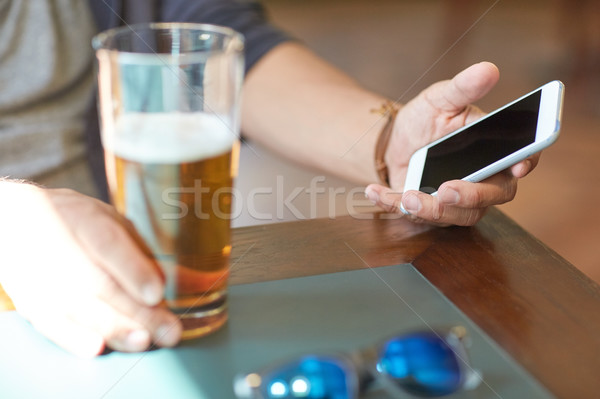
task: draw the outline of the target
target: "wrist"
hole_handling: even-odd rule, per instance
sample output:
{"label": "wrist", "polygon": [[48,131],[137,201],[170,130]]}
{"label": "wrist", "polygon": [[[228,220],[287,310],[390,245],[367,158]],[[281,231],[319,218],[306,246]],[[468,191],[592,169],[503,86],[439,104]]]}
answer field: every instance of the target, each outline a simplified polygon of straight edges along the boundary
{"label": "wrist", "polygon": [[386,154],[392,134],[397,114],[398,114],[399,108],[394,102],[388,100],[383,103],[380,108],[370,110],[375,113],[376,113],[387,119],[378,136],[375,147],[375,152],[374,156],[375,160],[375,167],[380,183],[390,186],[388,167],[386,160]]}

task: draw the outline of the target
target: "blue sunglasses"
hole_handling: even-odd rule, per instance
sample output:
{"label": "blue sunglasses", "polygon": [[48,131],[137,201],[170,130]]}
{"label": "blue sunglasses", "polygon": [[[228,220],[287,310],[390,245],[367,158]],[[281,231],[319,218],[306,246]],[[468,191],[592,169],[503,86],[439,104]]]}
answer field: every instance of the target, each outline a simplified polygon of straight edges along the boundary
{"label": "blue sunglasses", "polygon": [[325,399],[356,399],[376,382],[393,397],[400,397],[408,393],[422,397],[435,397],[449,394],[466,389],[474,389],[481,380],[480,374],[472,369],[468,361],[465,342],[466,336],[466,329],[460,325],[443,334],[433,331],[422,331],[393,336],[374,347],[347,354],[316,354],[304,355],[260,372],[236,376],[234,380],[234,389],[238,399],[273,399],[296,398]]}

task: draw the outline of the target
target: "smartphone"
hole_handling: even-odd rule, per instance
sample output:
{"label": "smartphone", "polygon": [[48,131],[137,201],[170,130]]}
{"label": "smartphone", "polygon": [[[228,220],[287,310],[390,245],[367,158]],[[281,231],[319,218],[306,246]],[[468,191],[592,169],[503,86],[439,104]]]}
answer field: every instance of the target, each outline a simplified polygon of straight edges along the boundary
{"label": "smartphone", "polygon": [[478,182],[506,169],[549,146],[558,138],[561,122],[564,87],[561,81],[552,81],[506,105],[480,119],[417,150],[410,158],[404,190],[418,190],[435,195],[442,183],[451,180],[460,179],[472,182]]}

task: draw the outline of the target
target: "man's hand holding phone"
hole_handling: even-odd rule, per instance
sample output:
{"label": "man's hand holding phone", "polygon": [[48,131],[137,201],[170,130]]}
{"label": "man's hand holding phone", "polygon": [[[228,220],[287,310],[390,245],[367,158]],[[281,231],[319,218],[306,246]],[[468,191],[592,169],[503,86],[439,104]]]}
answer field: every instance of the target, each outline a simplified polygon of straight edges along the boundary
{"label": "man's hand holding phone", "polygon": [[505,170],[477,183],[458,180],[452,180],[440,185],[436,197],[416,190],[403,192],[411,155],[420,148],[456,130],[481,118],[485,114],[472,104],[487,94],[495,85],[499,78],[499,72],[496,66],[485,61],[474,65],[461,72],[451,80],[439,82],[426,89],[399,110],[385,160],[388,166],[391,188],[376,184],[370,184],[366,189],[366,195],[375,203],[386,211],[401,213],[403,207],[414,221],[443,225],[473,225],[481,219],[489,206],[500,204],[510,201],[516,193],[518,179],[525,176],[534,169],[538,162],[540,154],[535,154]]}

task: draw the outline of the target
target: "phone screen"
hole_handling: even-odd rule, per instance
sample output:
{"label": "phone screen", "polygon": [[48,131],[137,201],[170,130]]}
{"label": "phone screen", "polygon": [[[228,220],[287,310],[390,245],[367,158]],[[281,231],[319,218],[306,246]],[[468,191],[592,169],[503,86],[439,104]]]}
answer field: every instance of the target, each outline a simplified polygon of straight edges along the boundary
{"label": "phone screen", "polygon": [[448,180],[462,179],[534,142],[535,140],[541,96],[541,89],[525,98],[473,125],[459,133],[429,148],[425,160],[420,186],[420,190],[429,193],[437,191],[440,185]]}

